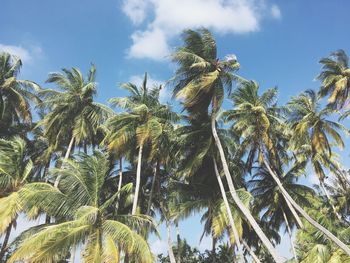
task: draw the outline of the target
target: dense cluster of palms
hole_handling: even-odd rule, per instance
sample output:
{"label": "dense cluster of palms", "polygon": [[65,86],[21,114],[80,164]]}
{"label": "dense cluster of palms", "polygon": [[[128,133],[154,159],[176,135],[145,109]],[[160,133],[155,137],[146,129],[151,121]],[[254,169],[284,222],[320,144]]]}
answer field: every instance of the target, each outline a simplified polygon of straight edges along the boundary
{"label": "dense cluster of palms", "polygon": [[[196,31],[188,30],[183,33],[183,45],[174,51],[172,58],[178,69],[166,85],[172,88],[174,97],[180,102],[181,110],[176,112],[171,106],[160,101],[159,96],[162,86],[148,87],[146,73],[141,87],[131,83],[121,85],[129,94],[125,97],[111,98],[108,106],[93,101],[97,92],[96,69],[93,64],[85,78],[76,67],[49,74],[47,82],[53,85],[53,89],[41,87],[34,82],[17,79],[21,64],[20,59],[5,53],[0,53],[0,234],[3,238],[0,255],[0,262],[73,262],[79,252],[82,262],[113,262],[144,263],[157,261],[147,241],[151,234],[157,235],[156,220],[164,223],[168,232],[168,257],[158,257],[163,262],[286,262],[287,258],[276,250],[284,230],[290,238],[292,257],[288,262],[350,262],[350,176],[340,162],[337,150],[344,147],[343,135],[349,131],[342,123],[350,113],[346,109],[350,101],[350,71],[346,54],[340,50],[321,60],[322,70],[318,78],[322,83],[319,91],[308,90],[292,98],[285,106],[277,103],[277,88],[261,91],[257,82],[239,77],[238,72],[240,66],[234,54],[219,60],[215,40],[208,30],[202,29]],[[212,236],[213,248],[206,259],[199,253],[194,253],[178,233],[176,243],[172,238],[172,227],[194,214],[200,214],[203,225],[203,235]],[[43,218],[42,223],[25,231],[15,238],[11,238],[11,231],[24,216],[28,220]],[[319,185],[302,184],[299,179],[315,175],[319,180]],[[322,97],[328,97],[328,104],[322,102]]]}

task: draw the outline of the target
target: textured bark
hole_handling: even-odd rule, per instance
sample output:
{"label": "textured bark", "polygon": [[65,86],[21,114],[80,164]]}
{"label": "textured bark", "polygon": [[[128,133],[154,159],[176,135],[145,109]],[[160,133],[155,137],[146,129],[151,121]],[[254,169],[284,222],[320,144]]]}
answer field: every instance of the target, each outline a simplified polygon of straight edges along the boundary
{"label": "textured bark", "polygon": [[222,197],[223,198],[226,210],[229,220],[232,232],[234,236],[236,245],[237,245],[239,258],[240,258],[241,261],[244,257],[238,232],[233,219],[232,213],[228,200],[226,196],[226,194],[217,166],[216,161],[213,157],[213,161],[216,178],[217,178],[221,193]]}
{"label": "textured bark", "polygon": [[214,106],[211,123],[212,131],[215,143],[219,151],[220,157],[223,167],[224,172],[229,188],[232,197],[234,201],[238,207],[247,219],[250,224],[260,239],[263,244],[277,263],[281,263],[285,261],[282,257],[278,255],[277,251],[262,230],[248,209],[244,205],[239,198],[234,187],[231,175],[229,171],[228,165],[226,161],[225,155],[219,138],[216,129],[215,110]]}
{"label": "textured bark", "polygon": [[4,256],[7,248],[8,243],[12,228],[13,223],[11,222],[9,226],[7,227],[5,236],[3,242],[0,253],[0,262],[2,262]]}
{"label": "textured bark", "polygon": [[139,149],[138,158],[137,168],[136,181],[135,193],[133,202],[132,211],[132,215],[135,215],[137,210],[138,198],[140,185],[141,177],[141,167],[142,157],[143,145],[140,145]]}
{"label": "textured bark", "polygon": [[328,230],[309,216],[307,212],[300,206],[293,199],[284,188],[278,177],[272,170],[267,161],[263,157],[263,161],[269,172],[277,184],[282,193],[288,200],[297,211],[313,226],[320,231],[331,240],[341,249],[348,255],[350,256],[350,248],[340,240],[333,234]]}

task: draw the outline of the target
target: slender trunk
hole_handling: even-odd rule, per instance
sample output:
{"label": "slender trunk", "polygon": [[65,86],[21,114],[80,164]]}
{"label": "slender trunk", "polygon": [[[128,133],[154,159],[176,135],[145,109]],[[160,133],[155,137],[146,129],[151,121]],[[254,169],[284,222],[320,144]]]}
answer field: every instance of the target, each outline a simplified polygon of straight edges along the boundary
{"label": "slender trunk", "polygon": [[141,176],[141,169],[142,155],[143,145],[140,145],[139,149],[138,160],[137,166],[136,183],[135,192],[132,209],[132,215],[135,215],[137,210],[138,197],[139,193],[140,184]]}
{"label": "slender trunk", "polygon": [[245,241],[246,240],[242,239],[242,243],[245,248],[256,263],[261,263],[258,257],[250,247]]}
{"label": "slender trunk", "polygon": [[87,154],[88,149],[87,151],[87,145],[85,141],[83,144],[84,149],[84,153]]}
{"label": "slender trunk", "polygon": [[341,216],[337,211],[333,203],[333,199],[332,198],[329,194],[327,189],[326,188],[324,184],[325,183],[320,180],[320,185],[324,193],[325,194],[329,204],[330,204],[333,210],[333,211],[338,219],[339,220],[342,222],[344,222],[343,218]]}
{"label": "slender trunk", "polygon": [[[64,158],[63,163],[68,160],[69,156],[74,144],[74,136],[72,136]],[[59,175],[56,179],[54,183],[54,187],[57,188],[60,180],[61,179],[61,175]]]}
{"label": "slender trunk", "polygon": [[213,161],[216,178],[217,178],[221,193],[222,197],[223,198],[226,210],[229,220],[231,228],[232,231],[235,239],[235,243],[236,243],[238,249],[238,253],[240,260],[242,260],[244,256],[243,257],[243,253],[239,236],[237,229],[235,225],[231,210],[222,181],[218,170],[215,158],[213,156]]}
{"label": "slender trunk", "polygon": [[119,161],[120,161],[120,165],[119,178],[118,189],[118,193],[121,189],[122,185],[123,173],[122,158],[122,156]]}
{"label": "slender trunk", "polygon": [[168,247],[168,251],[170,262],[171,263],[176,263],[176,262],[173,250],[172,245],[173,244],[171,234],[172,236],[172,231],[170,222],[166,219],[167,235]]}
{"label": "slender trunk", "polygon": [[296,263],[298,261],[296,252],[293,240],[292,239],[292,233],[289,223],[288,219],[283,208],[282,207],[282,211],[284,219],[284,220],[286,224],[287,229],[290,240],[291,246]]}
{"label": "slender trunk", "polygon": [[333,234],[328,230],[313,219],[311,218],[305,210],[294,201],[294,200],[288,193],[284,188],[278,177],[272,170],[264,157],[263,161],[269,172],[277,184],[282,193],[288,200],[292,205],[307,221],[331,240],[348,255],[350,256],[350,248],[340,240]]}
{"label": "slender trunk", "polygon": [[[48,160],[48,161],[45,165],[43,175],[44,180],[45,178],[45,183],[48,183],[49,182],[48,173],[51,160],[51,156],[52,156],[50,153]],[[51,217],[50,216],[46,214],[45,221],[46,224],[49,224],[51,220]]]}
{"label": "slender trunk", "polygon": [[0,261],[1,263],[3,259],[6,251],[7,250],[7,246],[11,232],[13,223],[11,222],[9,226],[7,227],[5,236],[3,242],[0,253]]}
{"label": "slender trunk", "polygon": [[180,236],[179,225],[177,221],[175,225],[176,226],[176,230],[177,242],[177,263],[181,263],[181,259],[180,246]]}
{"label": "slender trunk", "polygon": [[212,263],[216,263],[216,248],[217,238],[214,237],[213,232],[212,235],[212,256],[213,258]]}
{"label": "slender trunk", "polygon": [[273,258],[275,262],[280,263],[284,262],[284,259],[278,255],[277,251],[262,230],[248,209],[244,205],[239,198],[234,187],[232,179],[226,160],[222,145],[218,136],[216,129],[215,111],[216,109],[215,103],[213,103],[213,110],[211,123],[212,131],[216,146],[218,148],[224,172],[229,188],[232,197],[234,201],[238,207],[245,216],[252,227],[258,236]]}
{"label": "slender trunk", "polygon": [[154,188],[158,172],[159,168],[159,163],[157,160],[157,162],[154,169],[154,174],[152,180],[151,188],[148,202],[146,215],[149,215],[151,207],[153,196]]}

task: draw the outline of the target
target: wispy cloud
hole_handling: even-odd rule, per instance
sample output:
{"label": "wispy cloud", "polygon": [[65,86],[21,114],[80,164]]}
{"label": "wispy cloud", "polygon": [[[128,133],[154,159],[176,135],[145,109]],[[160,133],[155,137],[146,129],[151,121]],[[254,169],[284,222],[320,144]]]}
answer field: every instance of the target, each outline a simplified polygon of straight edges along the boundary
{"label": "wispy cloud", "polygon": [[31,63],[35,57],[39,56],[42,54],[42,50],[40,46],[31,46],[27,48],[22,47],[21,45],[9,45],[0,43],[0,52],[5,52],[9,53],[18,57],[25,63]]}
{"label": "wispy cloud", "polygon": [[207,27],[214,31],[222,34],[233,33],[247,33],[259,30],[261,20],[265,17],[270,17],[274,19],[279,19],[282,15],[277,5],[267,5],[264,0],[124,0],[122,8],[124,12],[137,27],[135,32],[131,36],[133,42],[128,51],[128,56],[134,58],[148,58],[156,60],[163,60],[169,53],[171,49],[169,43],[179,35],[181,31],[187,28],[192,28]]}

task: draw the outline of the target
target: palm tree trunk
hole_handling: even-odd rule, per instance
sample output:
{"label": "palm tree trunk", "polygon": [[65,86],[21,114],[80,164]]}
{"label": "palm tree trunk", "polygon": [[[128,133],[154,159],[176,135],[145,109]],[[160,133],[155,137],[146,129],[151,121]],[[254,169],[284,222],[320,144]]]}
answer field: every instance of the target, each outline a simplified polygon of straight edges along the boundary
{"label": "palm tree trunk", "polygon": [[177,221],[175,225],[176,226],[176,230],[177,242],[177,263],[181,263],[181,259],[180,246],[180,236],[179,225]]}
{"label": "palm tree trunk", "polygon": [[138,160],[137,166],[136,183],[135,192],[132,209],[132,215],[134,215],[136,214],[138,199],[140,185],[141,175],[141,167],[142,157],[143,145],[140,145],[139,149]]}
{"label": "palm tree trunk", "polygon": [[74,263],[75,259],[76,248],[74,247],[73,247],[71,252],[70,263]]}
{"label": "palm tree trunk", "polygon": [[119,178],[118,189],[118,193],[121,189],[122,185],[123,173],[122,158],[122,156],[119,161],[120,161],[120,165]]}
{"label": "palm tree trunk", "polygon": [[340,221],[345,223],[343,219],[339,213],[337,211],[333,203],[333,200],[329,194],[327,189],[326,188],[324,184],[325,183],[320,180],[320,185],[323,191],[327,198],[328,202],[331,206],[333,210],[333,211],[338,219]]}
{"label": "palm tree trunk", "polygon": [[[68,160],[69,156],[74,144],[74,136],[72,136],[64,158],[63,163]],[[59,175],[56,179],[54,183],[54,187],[57,188],[60,180],[61,179],[61,175]]]}
{"label": "palm tree trunk", "polygon": [[242,239],[242,243],[245,248],[256,263],[261,263],[259,259],[252,249],[249,246],[245,241],[246,240]]}
{"label": "palm tree trunk", "polygon": [[214,236],[212,232],[212,250],[211,254],[212,252],[212,256],[213,258],[212,263],[216,263],[216,248],[217,238],[215,237]]}
{"label": "palm tree trunk", "polygon": [[275,261],[277,263],[281,263],[285,260],[280,256],[278,254],[276,250],[270,241],[266,236],[248,209],[244,205],[239,198],[234,187],[232,179],[225,156],[221,143],[216,130],[216,113],[215,115],[216,107],[216,103],[213,99],[213,110],[211,118],[211,123],[212,131],[216,146],[218,148],[224,172],[229,188],[232,197],[234,201],[238,207],[245,216],[260,239]]}
{"label": "palm tree trunk", "polygon": [[9,226],[7,227],[5,236],[3,242],[0,253],[0,262],[2,262],[4,256],[7,248],[7,246],[11,232],[13,223],[11,222]]}
{"label": "palm tree trunk", "polygon": [[294,257],[297,263],[297,261],[298,261],[296,252],[293,240],[292,239],[292,233],[289,223],[288,219],[283,208],[282,207],[282,211],[284,219],[284,220],[286,224],[287,229],[290,240],[291,245]]}
{"label": "palm tree trunk", "polygon": [[168,250],[169,257],[170,261],[170,263],[176,263],[176,262],[172,246],[173,244],[171,234],[172,236],[172,231],[170,222],[166,219],[167,234]]}
{"label": "palm tree trunk", "polygon": [[340,248],[347,254],[350,256],[350,248],[340,240],[333,234],[328,230],[313,219],[309,216],[305,210],[297,204],[284,188],[278,177],[272,170],[265,158],[263,158],[263,161],[270,174],[273,178],[284,196],[292,205],[307,221],[331,240]]}
{"label": "palm tree trunk", "polygon": [[238,254],[241,260],[244,258],[243,253],[239,236],[237,229],[235,226],[234,220],[232,214],[232,213],[226,194],[223,183],[222,182],[217,166],[215,158],[213,156],[213,161],[216,178],[217,178],[221,193],[222,197],[223,198],[226,210],[229,220],[230,224],[235,240],[238,250]]}
{"label": "palm tree trunk", "polygon": [[157,176],[157,175],[159,168],[159,163],[157,160],[157,162],[154,169],[154,175],[153,175],[151,188],[148,202],[146,215],[149,215],[151,207],[153,196],[154,189]]}

